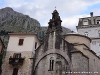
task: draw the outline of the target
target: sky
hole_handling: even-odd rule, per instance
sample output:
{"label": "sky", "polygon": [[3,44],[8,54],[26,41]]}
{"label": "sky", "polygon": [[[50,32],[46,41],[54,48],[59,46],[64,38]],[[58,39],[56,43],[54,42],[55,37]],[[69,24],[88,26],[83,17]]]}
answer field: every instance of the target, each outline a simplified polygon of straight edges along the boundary
{"label": "sky", "polygon": [[100,0],[0,0],[0,9],[7,7],[11,7],[12,8],[16,11],[22,13],[26,15],[29,15],[30,17],[35,19],[39,21],[42,27],[43,26],[48,26],[48,23],[49,21],[52,17],[52,13],[55,9],[56,6],[56,10],[60,13],[59,14],[62,20],[62,26],[63,26],[72,30],[73,31],[77,31],[76,28],[76,27],[78,24],[79,17],[80,18],[84,17],[88,17],[90,16],[90,12],[93,12],[95,16],[100,16]]}

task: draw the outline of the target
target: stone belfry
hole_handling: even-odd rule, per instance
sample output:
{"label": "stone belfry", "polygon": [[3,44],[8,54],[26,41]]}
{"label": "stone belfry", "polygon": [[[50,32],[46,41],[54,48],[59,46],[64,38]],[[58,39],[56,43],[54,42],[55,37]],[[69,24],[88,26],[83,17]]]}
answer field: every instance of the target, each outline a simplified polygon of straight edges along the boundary
{"label": "stone belfry", "polygon": [[[58,49],[60,48],[61,40],[62,35],[60,34],[62,34],[62,30],[61,23],[62,21],[57,10],[55,9],[52,14],[52,19],[50,19],[49,23],[47,24],[49,24],[48,28],[47,33],[52,33],[55,37],[55,41],[54,39],[55,43],[55,48],[59,48]],[[56,34],[53,34],[54,33]]]}
{"label": "stone belfry", "polygon": [[67,74],[63,74],[67,71],[70,71],[70,47],[72,47],[68,45],[70,44],[62,38],[62,31],[61,22],[62,22],[60,18],[59,14],[57,10],[54,10],[52,14],[52,19],[50,19],[48,28],[46,35],[44,39],[44,42],[42,44],[37,50],[36,48],[35,54],[33,68],[33,74],[31,75],[65,75]]}
{"label": "stone belfry", "polygon": [[62,20],[60,18],[59,14],[57,10],[54,10],[52,14],[52,19],[50,19],[49,23],[47,24],[49,24],[48,28],[48,32],[57,31],[55,32],[61,33],[62,31],[61,24]]}

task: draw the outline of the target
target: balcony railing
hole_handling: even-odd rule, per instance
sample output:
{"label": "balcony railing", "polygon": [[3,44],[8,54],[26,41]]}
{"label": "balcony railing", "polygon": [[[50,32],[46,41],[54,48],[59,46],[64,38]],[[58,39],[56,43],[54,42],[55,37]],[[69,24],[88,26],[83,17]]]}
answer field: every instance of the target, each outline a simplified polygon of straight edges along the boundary
{"label": "balcony railing", "polygon": [[22,65],[24,61],[25,58],[20,57],[22,56],[18,57],[12,56],[14,57],[10,56],[9,60],[9,64],[14,65]]}

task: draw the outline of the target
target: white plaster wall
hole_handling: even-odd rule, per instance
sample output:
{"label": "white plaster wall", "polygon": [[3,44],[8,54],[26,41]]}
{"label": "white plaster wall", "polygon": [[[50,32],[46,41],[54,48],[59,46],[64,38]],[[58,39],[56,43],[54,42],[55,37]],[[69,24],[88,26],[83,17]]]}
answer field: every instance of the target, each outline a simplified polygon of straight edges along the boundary
{"label": "white plaster wall", "polygon": [[[11,55],[12,57],[14,53],[21,53],[22,58],[25,58],[23,64],[24,65],[20,65],[18,73],[18,75],[31,75],[32,66],[33,60],[29,58],[33,58],[34,54],[35,46],[35,42],[37,42],[37,48],[40,44],[39,45],[39,41],[35,35],[10,35],[9,41],[6,54],[5,58],[3,59],[2,70],[2,75],[7,75],[5,74],[10,75],[12,75],[13,71],[13,66],[9,64],[9,59]],[[19,41],[19,39],[24,39],[23,45],[21,46],[18,45]]]}
{"label": "white plaster wall", "polygon": [[90,27],[92,28],[87,28],[79,29],[77,30],[79,34],[84,35],[85,35],[85,32],[88,32],[88,37],[99,37],[98,31],[100,30],[100,27]]}
{"label": "white plaster wall", "polygon": [[[100,55],[100,39],[93,39],[91,43],[91,51],[92,49],[95,53],[96,52],[97,55]],[[95,42],[95,44],[92,43]]]}
{"label": "white plaster wall", "polygon": [[[9,41],[7,49],[7,51],[13,51],[17,52],[30,51],[34,51],[35,49],[35,43],[36,41],[38,45],[37,48],[39,46],[39,42],[35,35],[11,35]],[[18,46],[19,40],[20,39],[24,39],[23,45],[20,46],[19,44]]]}

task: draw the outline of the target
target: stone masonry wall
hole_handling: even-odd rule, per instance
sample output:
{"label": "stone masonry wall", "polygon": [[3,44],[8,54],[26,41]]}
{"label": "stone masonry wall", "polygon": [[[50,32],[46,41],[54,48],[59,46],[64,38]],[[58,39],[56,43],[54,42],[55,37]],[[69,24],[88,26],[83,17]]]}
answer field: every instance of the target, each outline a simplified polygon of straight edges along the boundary
{"label": "stone masonry wall", "polygon": [[[89,65],[88,60],[89,62],[88,58],[87,58],[80,53],[72,53],[72,72],[73,74],[71,75],[89,75],[86,73],[81,73],[83,72],[88,72],[89,68],[88,65],[89,67],[88,63]],[[77,72],[78,72],[78,73],[74,73]],[[79,72],[80,72],[80,73],[79,73]]]}
{"label": "stone masonry wall", "polygon": [[[26,52],[22,52],[21,54],[23,58],[24,57],[25,58],[23,64],[24,65],[19,66],[18,75],[31,75],[32,66],[32,62],[33,60],[29,58],[32,58],[32,52],[30,51],[31,52],[27,51]],[[13,71],[13,69],[15,66],[10,65],[9,62],[9,58],[11,55],[12,57],[14,52],[12,51],[8,51],[10,52],[7,52],[6,56],[3,61],[2,70],[2,74],[0,75],[12,75]]]}

